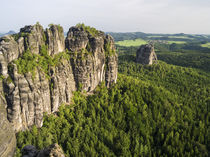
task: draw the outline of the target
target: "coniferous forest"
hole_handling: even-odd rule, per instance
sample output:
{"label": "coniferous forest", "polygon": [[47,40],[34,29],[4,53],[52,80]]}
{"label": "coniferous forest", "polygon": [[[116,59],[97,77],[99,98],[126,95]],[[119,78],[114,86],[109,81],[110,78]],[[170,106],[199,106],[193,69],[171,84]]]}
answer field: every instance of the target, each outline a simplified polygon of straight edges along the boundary
{"label": "coniferous forest", "polygon": [[33,126],[31,130],[17,133],[17,151],[16,156],[21,156],[21,149],[26,145],[33,145],[40,149],[57,142],[62,148],[67,156],[135,156],[150,156],[157,157],[162,156],[207,157],[210,149],[210,129],[209,125],[210,115],[210,78],[209,59],[210,50],[192,50],[181,48],[172,49],[159,45],[157,48],[157,55],[160,59],[157,64],[151,65],[142,65],[135,62],[135,47],[118,47],[119,54],[118,77],[117,83],[108,90],[103,83],[96,89],[92,95],[88,95],[83,91],[79,91],[75,92],[71,105],[62,105],[58,113],[51,115],[46,115],[42,129]]}

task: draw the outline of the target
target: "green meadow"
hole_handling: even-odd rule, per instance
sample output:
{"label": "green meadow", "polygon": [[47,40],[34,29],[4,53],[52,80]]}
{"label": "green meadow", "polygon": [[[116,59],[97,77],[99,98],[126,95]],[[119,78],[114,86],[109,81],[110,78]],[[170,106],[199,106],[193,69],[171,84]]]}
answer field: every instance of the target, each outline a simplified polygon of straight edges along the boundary
{"label": "green meadow", "polygon": [[200,45],[202,46],[200,47],[205,47],[210,48],[210,42],[209,42],[205,44]]}
{"label": "green meadow", "polygon": [[160,36],[156,35],[158,36],[148,36],[148,38],[160,38],[164,36]]}
{"label": "green meadow", "polygon": [[117,45],[122,46],[128,47],[133,46],[141,46],[139,45],[147,44],[147,41],[144,40],[139,38],[139,39],[132,40],[128,40],[120,41],[116,42]]}
{"label": "green meadow", "polygon": [[168,38],[172,38],[183,39],[188,39],[192,40],[194,39],[187,36],[168,36]]}
{"label": "green meadow", "polygon": [[168,41],[167,40],[168,44],[174,44],[172,43],[179,44],[185,44],[187,42],[183,41]]}
{"label": "green meadow", "polygon": [[[116,42],[116,45],[127,47],[135,46],[133,47],[135,47],[143,45],[148,43],[149,42],[140,38],[139,39],[131,40],[125,40]],[[163,41],[167,41],[168,44],[174,44],[172,43],[179,44],[184,44],[187,42],[183,41],[169,41],[165,40]],[[210,46],[210,42],[209,45],[207,46]]]}

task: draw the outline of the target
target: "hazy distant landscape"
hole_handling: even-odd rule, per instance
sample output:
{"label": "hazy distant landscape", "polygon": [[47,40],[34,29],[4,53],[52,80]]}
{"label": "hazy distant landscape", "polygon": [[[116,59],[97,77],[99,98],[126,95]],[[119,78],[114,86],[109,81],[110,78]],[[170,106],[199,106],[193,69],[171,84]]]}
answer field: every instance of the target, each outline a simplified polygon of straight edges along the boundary
{"label": "hazy distant landscape", "polygon": [[0,37],[7,35],[15,34],[15,32],[14,31],[10,31],[6,33],[1,33],[0,31]]}
{"label": "hazy distant landscape", "polygon": [[[0,49],[5,56],[8,53],[13,53],[13,48],[23,37],[24,43],[22,50],[26,48],[18,58],[8,64],[8,76],[1,73],[1,78],[7,102],[11,102],[16,93],[6,93],[10,86],[20,86],[19,94],[23,96],[25,86],[17,84],[16,80],[25,77],[30,80],[29,77],[33,80],[33,85],[38,85],[37,74],[37,69],[44,73],[42,80],[49,82],[44,86],[50,84],[50,96],[52,100],[53,92],[65,88],[70,89],[68,92],[73,88],[72,100],[70,104],[62,94],[56,98],[62,99],[65,103],[60,104],[55,114],[48,115],[44,113],[41,127],[37,124],[29,125],[26,131],[19,129],[16,134],[16,138],[17,142],[15,156],[20,157],[33,151],[39,155],[47,150],[51,151],[56,150],[58,154],[64,154],[67,156],[162,156],[208,156],[209,152],[209,133],[210,77],[210,36],[206,35],[174,34],[149,34],[140,32],[126,33],[115,33],[113,32],[104,34],[92,27],[79,24],[69,29],[70,33],[64,33],[63,28],[59,25],[49,25],[44,34],[40,35],[43,30],[42,26],[38,22],[34,25],[25,27],[18,33],[11,31],[3,35],[0,39]],[[112,77],[118,75],[117,83],[105,82],[101,82],[93,89],[91,95],[87,94],[93,85],[86,83],[90,80],[95,80],[90,76],[95,74],[88,70],[93,61],[98,59],[93,57],[93,53],[104,53],[105,58],[106,72],[105,78]],[[143,47],[148,45],[152,46],[157,56],[158,61],[155,64],[145,65],[137,63],[137,53]],[[103,51],[101,52],[94,48],[101,45],[98,45],[92,41],[99,39],[103,35],[104,40]],[[61,40],[64,44],[64,35],[66,40],[65,44],[66,50],[54,55],[52,53],[56,48],[58,52]],[[42,45],[37,49],[40,54],[34,54],[35,48],[32,44],[34,42],[40,43],[39,38],[43,38]],[[53,69],[62,68],[67,74],[67,80],[63,77],[64,73],[53,74]],[[23,97],[19,101],[28,100],[29,107],[22,107],[28,110],[25,114],[29,114],[31,98]],[[72,77],[73,72],[76,82],[71,81],[69,85],[62,84]],[[87,38],[88,43],[85,49],[80,47],[81,42]],[[53,82],[56,74],[61,82]],[[67,67],[71,64],[73,70],[72,74]],[[49,40],[54,40],[54,41],[53,50]],[[38,92],[30,87],[28,92]],[[52,37],[50,36],[57,32],[59,36]],[[48,99],[48,96],[42,95],[40,98]],[[2,69],[4,69],[4,62],[1,60]],[[3,132],[0,136],[4,136],[8,132]],[[141,51],[149,52],[144,47]],[[19,111],[23,118],[24,114],[21,110]],[[91,73],[88,78],[85,73]],[[80,49],[74,52],[75,47]],[[13,105],[17,107],[16,100]],[[71,85],[76,84],[76,89]],[[82,64],[79,63],[82,61],[87,61]],[[15,73],[14,64],[17,68]],[[23,124],[18,124],[15,128]],[[34,112],[40,112],[35,109]],[[118,66],[118,74],[116,72]],[[41,117],[34,117],[36,119]],[[33,147],[27,145],[33,145]]]}
{"label": "hazy distant landscape", "polygon": [[[118,76],[117,83],[109,89],[103,83],[98,86],[92,95],[86,96],[85,90],[81,91],[80,89],[74,93],[72,104],[69,106],[60,105],[58,114],[44,117],[44,123],[42,127],[33,126],[30,131],[18,132],[17,137],[16,157],[21,156],[21,151],[26,145],[31,144],[40,150],[54,143],[58,143],[62,148],[67,156],[162,156],[208,156],[209,152],[208,134],[209,109],[210,101],[209,93],[210,89],[210,47],[208,49],[209,37],[205,35],[169,34],[149,34],[137,32],[135,33],[109,33],[114,37],[115,41],[116,51],[118,55]],[[149,65],[143,65],[136,62],[136,56],[140,46],[147,44],[153,44],[158,60],[157,64]],[[92,28],[83,26],[88,33],[91,30],[98,32]],[[113,55],[109,53],[109,58]],[[83,57],[82,60],[88,59]],[[84,53],[84,50],[80,52]]]}
{"label": "hazy distant landscape", "polygon": [[210,157],[210,152],[210,17],[210,1],[204,0],[103,0],[76,1],[72,0],[39,0],[35,1],[22,0],[18,1],[2,1],[0,12],[1,23],[0,28],[0,157]]}

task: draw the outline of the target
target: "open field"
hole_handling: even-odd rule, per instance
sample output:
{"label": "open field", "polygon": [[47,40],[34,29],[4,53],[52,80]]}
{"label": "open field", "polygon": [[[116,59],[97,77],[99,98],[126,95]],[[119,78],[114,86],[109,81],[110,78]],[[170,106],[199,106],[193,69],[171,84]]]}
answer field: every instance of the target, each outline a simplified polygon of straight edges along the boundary
{"label": "open field", "polygon": [[202,43],[201,47],[205,47],[210,48],[210,41],[209,43],[203,44]]}
{"label": "open field", "polygon": [[186,36],[168,36],[168,38],[172,38],[183,39],[187,39],[192,40],[194,39]]}
{"label": "open field", "polygon": [[[135,46],[139,46],[145,44],[146,44],[148,43],[149,42],[140,38],[139,39],[131,40],[125,40],[116,42],[116,45],[128,47]],[[172,41],[168,40],[170,41],[166,40],[161,40],[169,44],[174,44],[172,43],[179,44],[184,44],[187,42],[183,41],[176,41],[170,40]]]}
{"label": "open field", "polygon": [[174,44],[172,43],[179,44],[185,44],[187,42],[183,41],[168,41],[167,40],[168,44]]}
{"label": "open field", "polygon": [[147,43],[148,42],[144,40],[139,38],[140,39],[132,40],[128,40],[120,41],[116,42],[117,45],[122,46],[128,47],[133,46],[139,46]]}
{"label": "open field", "polygon": [[162,36],[148,36],[148,38],[160,38],[164,36]]}

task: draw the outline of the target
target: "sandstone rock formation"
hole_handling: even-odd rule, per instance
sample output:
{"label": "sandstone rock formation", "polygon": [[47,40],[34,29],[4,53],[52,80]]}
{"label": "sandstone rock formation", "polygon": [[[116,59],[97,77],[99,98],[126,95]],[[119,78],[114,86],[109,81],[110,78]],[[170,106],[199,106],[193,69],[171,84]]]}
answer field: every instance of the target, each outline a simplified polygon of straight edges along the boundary
{"label": "sandstone rock formation", "polygon": [[[97,85],[101,82],[105,80],[108,87],[111,83],[116,82],[117,76],[117,66],[118,58],[115,52],[114,42],[112,36],[106,35],[102,32],[98,31],[96,35],[88,31],[83,27],[73,27],[69,29],[66,40],[66,48],[70,51],[76,52],[71,60],[71,62],[73,69],[74,76],[77,86],[82,83],[82,90],[90,91],[94,90]],[[110,55],[107,55],[107,44],[109,47],[110,51],[114,51],[114,53]]]}
{"label": "sandstone rock formation", "polygon": [[29,73],[24,75],[18,73],[18,71],[16,66],[14,63],[14,70],[9,72],[10,81],[6,80],[4,80],[4,92],[6,97],[7,103],[7,113],[8,119],[11,123],[15,129],[17,131],[26,129],[34,124],[35,124],[40,127],[42,126],[43,113],[46,112],[46,113],[50,113],[52,112],[51,107],[51,102],[49,82],[44,73],[38,68],[35,72],[35,76],[33,78],[31,73]]}
{"label": "sandstone rock formation", "polygon": [[63,52],[65,50],[65,46],[64,35],[63,28],[61,26],[57,25],[57,26],[55,25],[51,25],[49,29],[46,29],[46,40],[48,47],[50,56],[51,55],[52,55],[56,54],[60,52]]}
{"label": "sandstone rock formation", "polygon": [[[115,50],[113,38],[93,28],[82,25],[78,25],[70,28],[66,40],[64,37],[63,28],[58,25],[51,25],[49,29],[44,30],[42,26],[38,24],[31,26],[26,26],[20,29],[19,34],[11,35],[0,38],[0,68],[1,76],[4,77],[3,82],[3,90],[6,99],[7,117],[9,121],[12,125],[15,131],[24,130],[29,128],[34,124],[41,128],[43,120],[43,115],[45,112],[49,114],[58,111],[59,106],[63,103],[68,105],[71,101],[72,93],[80,87],[83,90],[89,92],[93,91],[98,84],[104,81],[109,88],[117,80],[117,66],[118,58]],[[24,66],[28,67],[31,71],[21,71],[20,67],[25,68]],[[32,60],[30,65],[25,63],[27,59]],[[43,47],[47,47],[47,52],[42,52]],[[38,62],[38,60],[48,60],[48,62]],[[27,52],[28,56],[24,57]],[[20,58],[22,62],[18,62]],[[42,69],[44,65],[46,69]]]}
{"label": "sandstone rock formation", "polygon": [[41,46],[45,44],[46,39],[45,37],[45,33],[43,27],[39,24],[37,24],[33,26],[30,25],[20,29],[20,33],[18,35],[16,40],[17,40],[21,37],[25,38],[24,39],[24,47],[26,51],[28,49],[33,53],[37,54],[41,51],[39,51]]}
{"label": "sandstone rock formation", "polygon": [[34,146],[30,145],[25,146],[22,150],[23,157],[65,157],[64,153],[61,147],[57,144],[53,144],[48,147],[40,151],[37,150]]}
{"label": "sandstone rock formation", "polygon": [[20,29],[19,34],[10,35],[0,38],[0,74],[3,86],[0,90],[2,100],[0,106],[1,107],[0,114],[0,156],[9,156],[13,151],[15,144],[15,137],[14,132],[30,128],[34,124],[40,127],[42,126],[44,113],[50,114],[57,111],[61,104],[70,104],[73,93],[75,91],[79,88],[88,92],[90,92],[94,90],[98,84],[104,81],[109,88],[117,79],[117,67],[118,57],[115,50],[113,37],[106,35],[102,32],[88,26],[80,25],[70,28],[65,40],[63,29],[60,25],[51,25],[49,29],[44,30],[42,26],[38,24],[31,26],[26,26]]}
{"label": "sandstone rock formation", "polygon": [[154,50],[154,46],[149,44],[144,45],[140,46],[141,47],[137,50],[136,55],[136,62],[144,65],[150,65],[154,63],[157,63],[157,58],[156,54]]}

